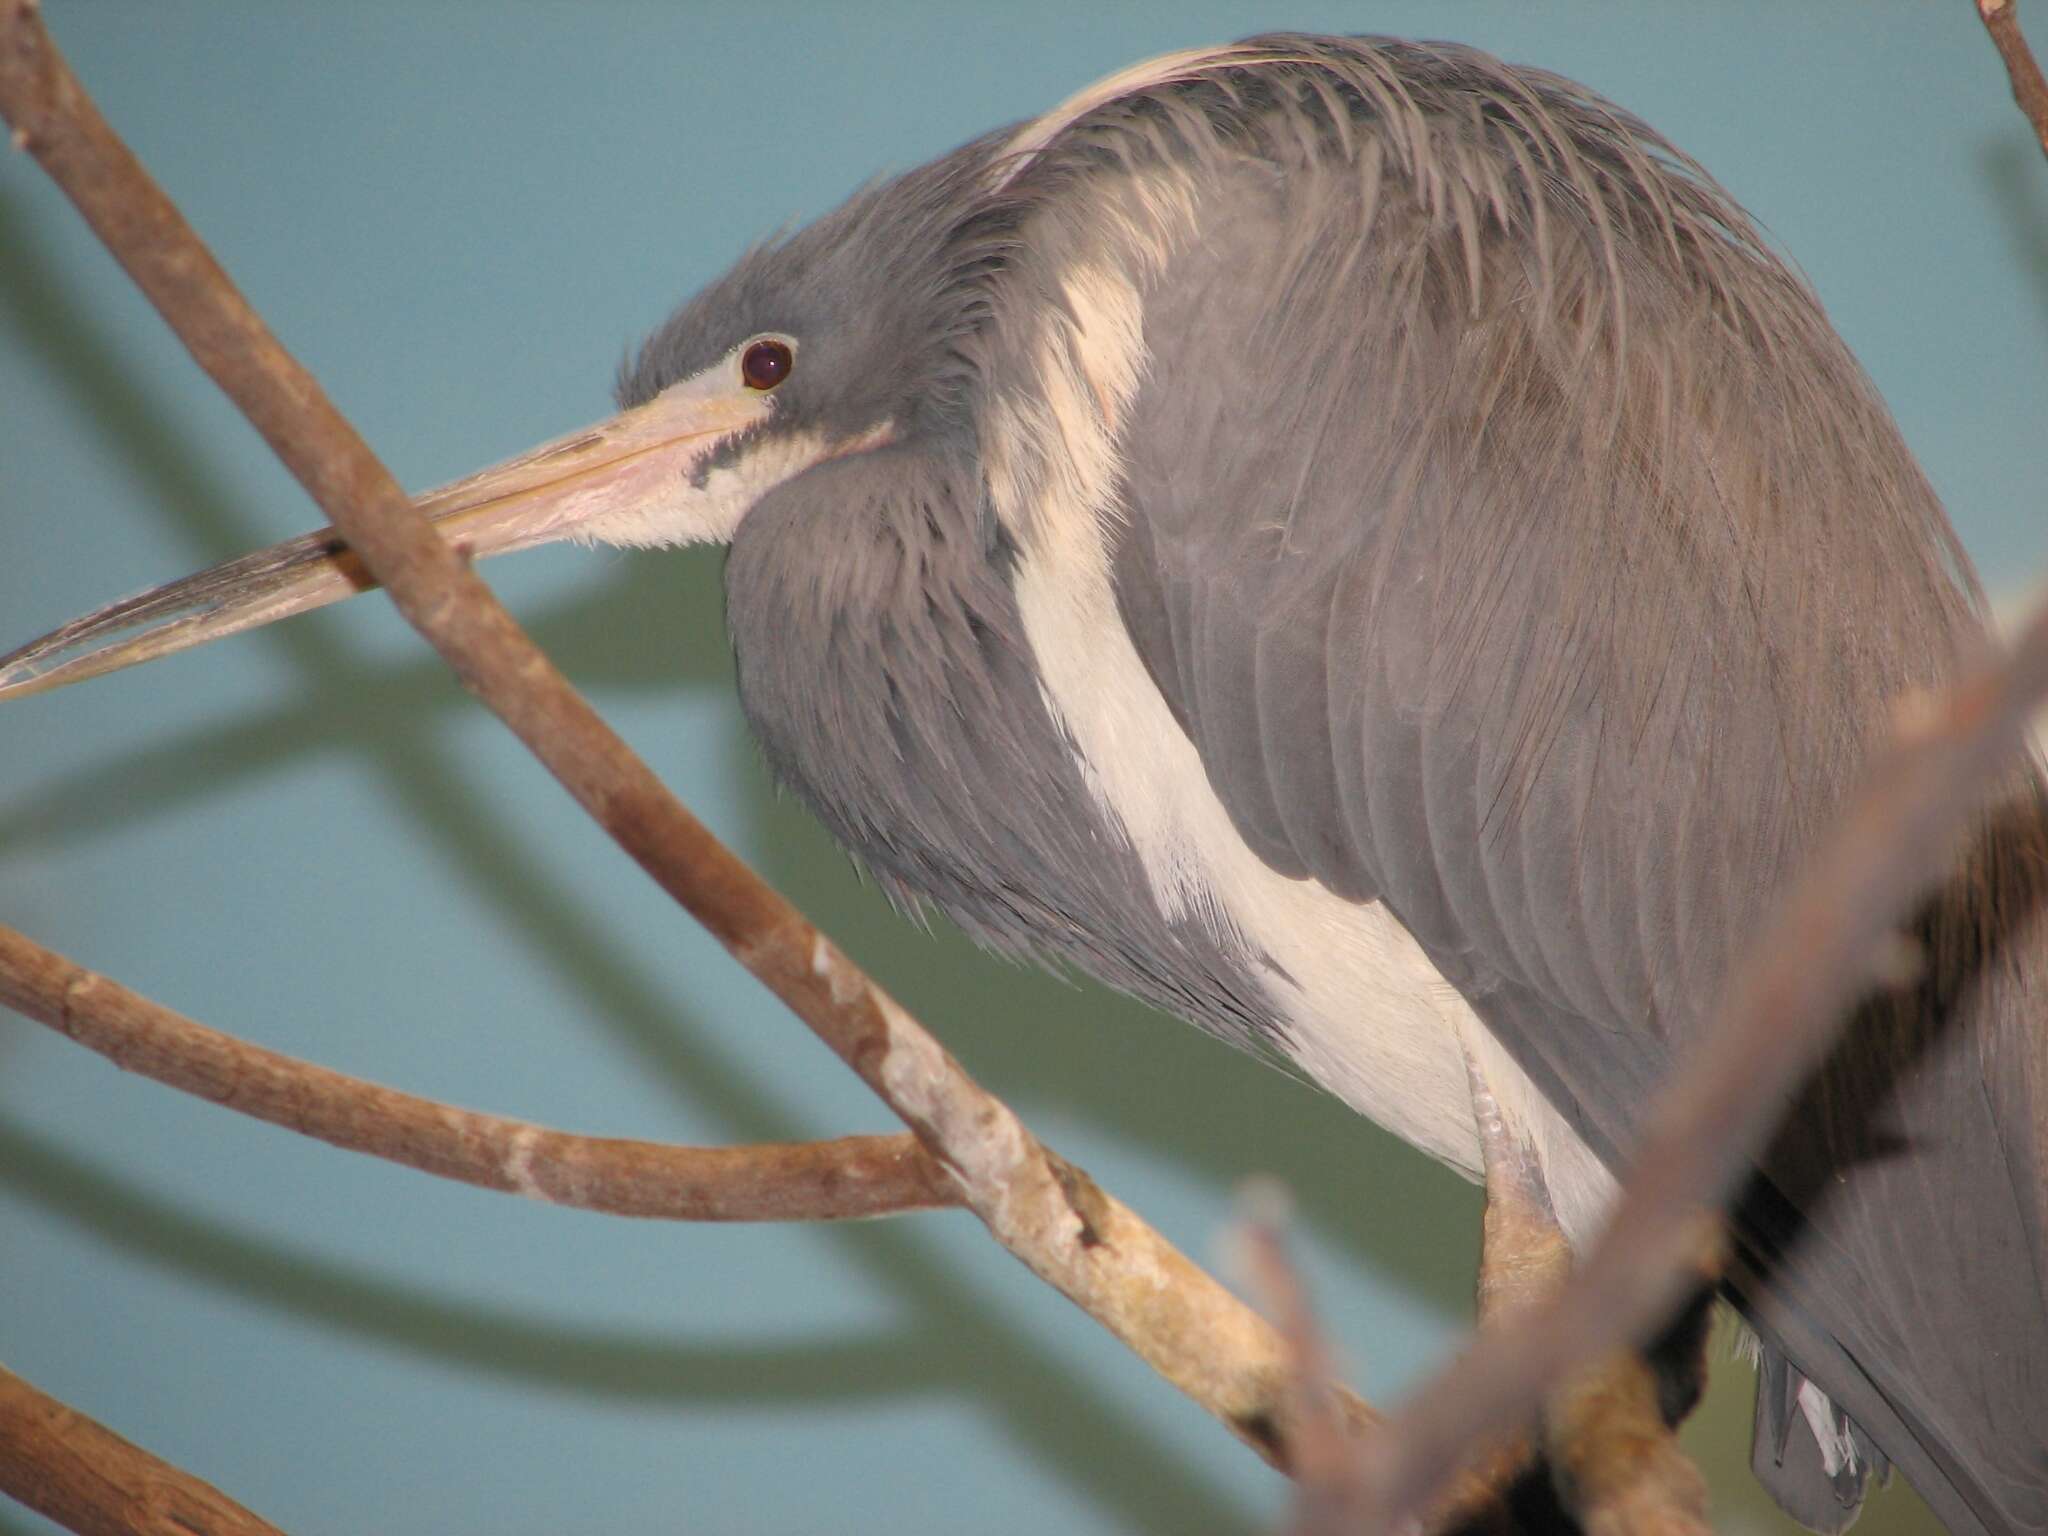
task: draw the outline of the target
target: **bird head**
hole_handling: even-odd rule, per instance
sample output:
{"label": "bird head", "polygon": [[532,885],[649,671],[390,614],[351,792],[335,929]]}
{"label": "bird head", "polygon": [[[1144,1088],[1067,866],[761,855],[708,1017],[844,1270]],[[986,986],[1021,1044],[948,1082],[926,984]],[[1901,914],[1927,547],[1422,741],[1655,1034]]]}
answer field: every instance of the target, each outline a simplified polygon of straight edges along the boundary
{"label": "bird head", "polygon": [[[746,514],[768,493],[822,464],[931,428],[958,396],[957,336],[970,324],[974,271],[951,253],[993,141],[984,139],[907,174],[870,186],[810,225],[756,247],[657,328],[620,372],[617,415],[416,497],[416,507],[473,560],[562,540],[641,548],[729,542]],[[370,590],[376,584],[338,532],[325,528],[116,602],[71,622],[0,659],[0,698],[41,692],[148,661]]]}

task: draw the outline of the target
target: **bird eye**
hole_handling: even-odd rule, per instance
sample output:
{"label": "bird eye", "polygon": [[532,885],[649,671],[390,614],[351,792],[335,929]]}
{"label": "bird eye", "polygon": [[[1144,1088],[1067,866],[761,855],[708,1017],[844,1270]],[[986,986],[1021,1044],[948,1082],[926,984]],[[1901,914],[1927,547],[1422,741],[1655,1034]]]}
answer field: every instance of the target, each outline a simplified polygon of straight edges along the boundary
{"label": "bird eye", "polygon": [[747,388],[764,393],[773,390],[787,379],[794,367],[794,351],[788,343],[774,338],[766,338],[751,342],[745,348],[740,361],[741,377]]}

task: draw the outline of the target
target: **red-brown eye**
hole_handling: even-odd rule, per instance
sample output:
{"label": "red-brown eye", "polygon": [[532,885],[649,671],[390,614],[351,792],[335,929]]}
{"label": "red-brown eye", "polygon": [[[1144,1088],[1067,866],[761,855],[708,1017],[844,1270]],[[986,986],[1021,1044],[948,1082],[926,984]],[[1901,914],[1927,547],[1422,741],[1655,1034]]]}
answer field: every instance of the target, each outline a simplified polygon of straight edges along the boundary
{"label": "red-brown eye", "polygon": [[761,392],[773,390],[787,379],[794,366],[794,352],[786,342],[773,339],[762,339],[749,344],[742,355],[740,369],[743,382],[748,388]]}

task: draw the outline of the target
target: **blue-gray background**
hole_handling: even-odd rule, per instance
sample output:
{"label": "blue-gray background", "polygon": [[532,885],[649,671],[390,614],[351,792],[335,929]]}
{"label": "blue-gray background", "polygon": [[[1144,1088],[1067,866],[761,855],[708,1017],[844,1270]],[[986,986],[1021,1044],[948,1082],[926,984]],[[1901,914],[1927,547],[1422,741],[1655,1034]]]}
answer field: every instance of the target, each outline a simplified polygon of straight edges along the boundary
{"label": "blue-gray background", "polygon": [[[2048,179],[1966,0],[1818,5],[1218,4],[397,6],[52,4],[49,21],[91,88],[251,296],[408,484],[426,486],[601,414],[623,348],[760,234],[1149,53],[1281,25],[1453,36],[1579,77],[1647,116],[1722,177],[1804,267],[1901,419],[1995,590],[2019,591],[2044,551],[2039,490],[2048,466]],[[1278,1481],[956,1214],[836,1229],[629,1224],[474,1191],[327,1149],[132,1079],[25,1022],[0,1022],[0,1361],[297,1531],[1185,1532],[1259,1529],[1282,1507]],[[192,1015],[272,1046],[429,1095],[593,1132],[716,1142],[887,1128],[865,1091],[643,882],[376,600],[0,713],[0,918]],[[846,942],[1053,1142],[1207,1258],[1242,1174],[1263,1170],[1297,1187],[1311,1275],[1361,1385],[1390,1398],[1453,1345],[1465,1314],[1477,1207],[1472,1191],[1306,1089],[1129,1004],[1011,970],[901,926],[761,774],[732,706],[714,556],[550,552],[490,567],[490,576],[599,705],[717,828]],[[310,508],[21,156],[0,171],[0,644],[12,645],[91,605],[309,526]],[[1741,1466],[1746,1377],[1725,1363],[1700,1443],[1726,1530],[1771,1529]],[[1869,1527],[1925,1520],[1895,1492]],[[0,1532],[44,1528],[10,1508]]]}

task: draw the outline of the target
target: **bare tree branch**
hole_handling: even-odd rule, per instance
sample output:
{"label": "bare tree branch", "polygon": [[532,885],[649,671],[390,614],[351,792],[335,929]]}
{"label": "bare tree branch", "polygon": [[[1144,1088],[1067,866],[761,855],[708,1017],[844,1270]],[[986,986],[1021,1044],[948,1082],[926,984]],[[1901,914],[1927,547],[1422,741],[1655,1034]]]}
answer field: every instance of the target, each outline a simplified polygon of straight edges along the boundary
{"label": "bare tree branch", "polygon": [[[0,114],[86,218],[210,376],[249,418],[414,625],[625,851],[818,1034],[898,1114],[938,1160],[991,1232],[1030,1268],[1088,1311],[1160,1373],[1270,1459],[1285,1461],[1287,1350],[1272,1328],[1084,1174],[1038,1144],[1007,1107],[976,1085],[938,1042],[681,805],[533,645],[454,550],[437,535],[311,377],[278,342],[93,106],[44,29],[36,0],[0,0]],[[1374,1421],[1372,1409],[1348,1394],[1342,1404],[1354,1426]]]}
{"label": "bare tree branch", "polygon": [[1242,1283],[1259,1299],[1286,1341],[1290,1355],[1289,1394],[1296,1423],[1290,1469],[1296,1481],[1294,1507],[1287,1528],[1288,1536],[1346,1536],[1360,1495],[1358,1457],[1335,1395],[1338,1369],[1303,1279],[1288,1251],[1285,1234],[1290,1205],[1286,1191],[1276,1184],[1257,1180],[1241,1191],[1239,1219],[1233,1234]]}
{"label": "bare tree branch", "polygon": [[2014,99],[2034,130],[2044,152],[2048,155],[2048,83],[2021,32],[2015,0],[1977,0],[1977,8],[1983,23],[2007,70]]}
{"label": "bare tree branch", "polygon": [[1653,1114],[1606,1235],[1557,1301],[1488,1329],[1366,1447],[1381,1529],[1420,1510],[1493,1426],[1531,1420],[1543,1399],[1573,1366],[1645,1339],[1703,1279],[1719,1273],[1720,1227],[1711,1209],[1726,1199],[1801,1081],[1816,1067],[1844,1024],[1850,1005],[1879,975],[1886,942],[1947,865],[1957,838],[2020,747],[2026,723],[2048,693],[2048,607],[2037,612],[2004,662],[1978,668],[1940,699],[1920,700],[1834,830],[1822,841],[1769,927],[1765,947],[1736,976],[1699,1053],[1675,1072]]}
{"label": "bare tree branch", "polygon": [[559,1204],[630,1216],[698,1221],[835,1220],[960,1205],[959,1190],[912,1135],[862,1136],[821,1142],[706,1148],[583,1136],[420,1098],[276,1053],[203,1026],[0,925],[0,1002],[111,1060],[117,1066],[286,1129],[444,1177]]}
{"label": "bare tree branch", "polygon": [[0,1491],[82,1536],[283,1536],[277,1529],[203,1481],[159,1459],[4,1369],[0,1369]]}

